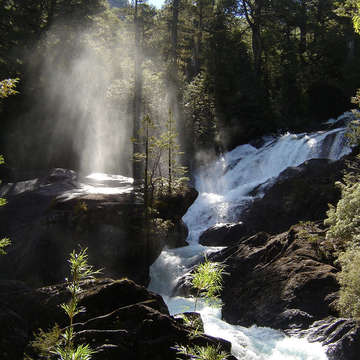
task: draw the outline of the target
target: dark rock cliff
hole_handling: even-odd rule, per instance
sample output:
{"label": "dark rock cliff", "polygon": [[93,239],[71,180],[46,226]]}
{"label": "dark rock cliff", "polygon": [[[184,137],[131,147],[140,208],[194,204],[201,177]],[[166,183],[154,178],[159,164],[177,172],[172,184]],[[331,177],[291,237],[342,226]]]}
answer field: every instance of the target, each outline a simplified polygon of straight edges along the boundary
{"label": "dark rock cliff", "polygon": [[[101,279],[82,283],[83,292],[80,297],[79,306],[84,306],[87,310],[77,316],[75,327],[76,334],[75,343],[90,344],[91,348],[96,351],[93,359],[100,360],[118,359],[135,360],[149,360],[178,359],[175,345],[207,345],[220,346],[222,350],[230,351],[231,344],[227,341],[201,334],[192,337],[191,327],[184,325],[183,321],[169,316],[168,310],[162,298],[129,280],[116,281],[109,279]],[[33,338],[33,333],[40,329],[49,330],[56,322],[61,328],[68,325],[64,312],[59,305],[69,300],[70,296],[65,284],[60,284],[35,290],[30,289],[20,282],[2,281],[0,287],[0,358],[10,360],[23,360],[23,352],[35,359],[39,359],[37,353],[31,347],[29,343]]]}
{"label": "dark rock cliff", "polygon": [[[104,268],[107,276],[118,278],[127,277],[145,286],[149,280],[149,266],[157,257],[165,244],[173,247],[186,244],[187,229],[180,219],[197,196],[196,191],[190,189],[183,196],[171,197],[169,206],[178,210],[171,217],[171,211],[166,209],[167,199],[164,198],[159,206],[159,220],[171,220],[171,227],[161,237],[155,236],[148,241],[144,235],[144,222],[143,201],[139,189],[134,187],[128,178],[113,180],[103,183],[101,188],[96,184],[79,182],[74,171],[62,169],[56,169],[43,176],[32,180],[2,185],[1,194],[7,198],[7,206],[0,208],[0,233],[11,238],[12,244],[6,256],[0,259],[0,278],[25,281],[28,285],[36,287],[63,281],[67,272],[67,259],[70,252],[80,246],[88,248],[89,262],[96,267]],[[117,192],[107,191],[111,187],[117,187]]]}

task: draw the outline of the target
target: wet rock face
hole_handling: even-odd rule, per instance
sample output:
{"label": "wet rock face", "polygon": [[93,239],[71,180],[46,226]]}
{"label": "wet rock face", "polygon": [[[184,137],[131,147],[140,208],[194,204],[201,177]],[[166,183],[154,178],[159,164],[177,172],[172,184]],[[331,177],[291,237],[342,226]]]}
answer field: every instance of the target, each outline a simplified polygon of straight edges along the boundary
{"label": "wet rock face", "polygon": [[157,216],[163,221],[169,222],[169,227],[167,232],[164,237],[159,234],[156,235],[157,239],[161,242],[162,246],[165,246],[170,249],[189,245],[186,241],[188,234],[188,230],[186,224],[181,220],[198,195],[198,193],[194,188],[184,187],[180,193],[162,194],[155,200],[153,205],[155,210],[158,214]]}
{"label": "wet rock face", "polygon": [[247,228],[246,228],[245,224],[241,223],[234,224],[232,223],[226,224],[216,225],[208,229],[202,233],[199,239],[199,244],[206,246],[230,246],[237,242],[239,239],[248,234]]}
{"label": "wet rock face", "polygon": [[329,360],[356,360],[359,358],[360,350],[360,327],[358,322],[354,320],[342,318],[329,317],[312,324],[311,328],[301,331],[291,331],[288,333],[297,336],[306,336],[310,342],[321,342],[326,348],[326,353]]}
{"label": "wet rock face", "polygon": [[325,218],[329,203],[336,204],[340,196],[339,190],[335,185],[336,181],[341,180],[345,166],[345,160],[333,161],[322,159],[312,159],[297,167],[289,168],[282,172],[276,180],[256,188],[250,195],[255,196],[264,195],[257,198],[247,205],[247,209],[240,215],[239,222],[226,224],[216,225],[203,232],[200,237],[200,244],[207,246],[231,246],[245,236],[250,236],[260,232],[275,234],[285,231],[291,226],[301,221],[317,221]]}
{"label": "wet rock face", "polygon": [[[10,237],[13,244],[9,249],[8,255],[0,260],[0,278],[24,281],[35,287],[61,282],[67,275],[67,260],[70,252],[80,246],[88,248],[89,262],[98,268],[103,268],[106,276],[117,277],[127,277],[141,284],[147,284],[149,280],[149,266],[157,257],[167,242],[174,247],[184,244],[188,229],[181,221],[181,217],[193,201],[194,195],[189,193],[172,200],[172,208],[179,204],[173,224],[166,236],[166,241],[151,240],[147,242],[144,232],[143,203],[139,189],[133,187],[132,179],[119,176],[109,176],[99,180],[90,178],[80,179],[74,171],[63,169],[55,169],[40,177],[32,180],[1,185],[0,194],[7,198],[8,204],[0,209],[0,234]],[[166,202],[163,206],[162,213],[166,214]]]}
{"label": "wet rock face", "polygon": [[[98,193],[92,183],[83,184],[79,182],[74,171],[63,169],[54,169],[45,176],[35,179],[2,186],[2,193],[7,199],[7,205],[0,210],[1,223],[0,233],[10,237],[13,243],[5,257],[0,261],[0,273],[2,278],[21,280],[34,287],[61,282],[67,275],[67,259],[70,252],[80,246],[89,248],[89,261],[97,267],[106,268],[106,275],[118,277],[126,276],[144,284],[148,281],[148,270],[147,265],[149,261],[145,262],[145,244],[140,232],[142,223],[141,202],[130,184],[117,184],[119,191],[108,194],[104,185]],[[155,248],[149,257],[153,260],[157,251]]]}
{"label": "wet rock face", "polygon": [[265,193],[263,197],[255,200],[246,212],[242,214],[240,220],[246,225],[249,236],[260,231],[264,231],[272,234],[276,234],[286,230],[291,226],[301,221],[316,221],[325,218],[329,203],[333,204],[337,202],[340,196],[339,189],[335,186],[335,182],[340,180],[344,174],[342,172],[345,167],[344,160],[334,162],[326,159],[314,159],[308,161],[297,167],[287,169],[280,174],[276,182],[256,190]]}
{"label": "wet rock face", "polygon": [[[360,327],[358,321],[334,317],[336,314],[333,305],[337,298],[338,285],[335,276],[338,270],[328,263],[326,258],[321,251],[325,235],[324,230],[315,224],[303,223],[292,227],[288,232],[273,236],[266,233],[259,233],[251,237],[243,238],[236,243],[221,251],[208,256],[210,260],[224,262],[229,276],[224,276],[224,287],[222,295],[223,304],[222,313],[224,320],[230,323],[249,327],[254,324],[284,330],[288,335],[305,337],[311,342],[320,342],[325,346],[329,360],[354,360],[359,358],[360,348]],[[192,288],[189,273],[179,280],[176,290],[177,295],[189,296],[194,293]]]}
{"label": "wet rock face", "polygon": [[[312,243],[307,235],[308,230],[299,225],[286,232],[272,237],[266,233],[259,233],[253,236],[239,240],[237,244],[229,247],[209,257],[212,261],[224,261],[229,275],[224,277],[223,304],[223,319],[231,323],[246,326],[254,324],[280,329],[299,328],[307,328],[313,321],[321,319],[333,313],[331,303],[334,299],[328,295],[334,293],[339,289],[335,276],[337,269],[325,262],[322,257],[316,244]],[[324,237],[323,229],[317,228],[312,230],[318,241],[322,241]]]}
{"label": "wet rock face", "polygon": [[[83,291],[79,306],[86,306],[86,312],[79,314],[76,318],[76,343],[88,343],[96,352],[95,358],[99,360],[117,359],[138,360],[142,359],[155,360],[177,358],[175,345],[220,345],[222,349],[230,351],[230,342],[204,335],[197,335],[191,338],[191,329],[181,321],[169,316],[168,309],[160,296],[150,292],[129,280],[115,281],[108,278],[82,283]],[[59,304],[69,300],[69,293],[66,289],[66,283],[36,290],[30,290],[19,283],[9,282],[1,282],[0,287],[0,330],[5,325],[4,321],[8,321],[10,317],[17,320],[18,327],[4,333],[0,341],[0,353],[3,359],[8,358],[12,360],[23,359],[22,355],[24,351],[35,359],[37,358],[32,348],[28,344],[32,337],[33,332],[39,328],[48,329],[57,323],[62,327],[67,326],[67,320]],[[7,306],[7,313],[2,309]]]}

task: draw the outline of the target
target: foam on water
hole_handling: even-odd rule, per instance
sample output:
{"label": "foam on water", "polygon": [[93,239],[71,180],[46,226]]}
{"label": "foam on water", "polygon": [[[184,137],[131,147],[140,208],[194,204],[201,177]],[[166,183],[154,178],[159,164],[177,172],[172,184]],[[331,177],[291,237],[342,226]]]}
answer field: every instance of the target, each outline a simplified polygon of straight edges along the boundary
{"label": "foam on water", "polygon": [[[289,337],[278,331],[268,328],[253,326],[249,328],[231,325],[221,320],[221,309],[210,307],[200,301],[197,305],[197,311],[199,311],[203,320],[205,333],[210,335],[228,340],[232,343],[232,354],[240,359],[249,360],[323,360],[327,359],[322,346],[318,343],[309,343],[304,339]],[[163,296],[166,302],[172,315],[194,310],[194,299],[188,298]]]}
{"label": "foam on water", "polygon": [[[238,221],[240,214],[252,201],[254,197],[249,194],[257,187],[273,182],[280,173],[289,167],[295,167],[310,159],[321,158],[336,160],[350,152],[350,148],[345,145],[344,135],[345,129],[341,128],[325,132],[318,132],[310,134],[285,134],[277,139],[268,138],[262,147],[258,149],[250,145],[243,145],[226,154],[199,172],[196,176],[195,188],[199,191],[199,196],[182,219],[189,228],[188,247],[163,251],[151,268],[151,278],[150,289],[162,294],[172,314],[194,310],[194,300],[189,298],[171,297],[173,289],[180,277],[199,261],[205,251],[213,251],[217,249],[204,247],[198,244],[198,238],[203,231],[214,225]],[[210,335],[223,338],[232,342],[232,353],[240,359],[255,360],[323,360],[327,359],[324,348],[318,343],[310,343],[303,339],[286,336],[280,332],[272,329],[253,326],[249,328],[231,325],[221,320],[221,311],[200,303],[199,308],[204,324],[205,332]],[[263,195],[261,191],[256,191],[258,197]]]}
{"label": "foam on water", "polygon": [[[260,185],[264,185],[274,180],[283,171],[289,167],[297,167],[307,160],[318,158],[326,158],[332,160],[339,159],[350,151],[349,147],[345,146],[344,127],[326,132],[318,132],[310,134],[286,134],[275,140],[270,138],[259,150],[249,144],[240,146],[228,153],[206,168],[202,169],[195,177],[195,187],[199,192],[199,196],[183,218],[189,229],[191,238],[196,240],[201,232],[218,223],[237,222],[241,213],[253,199],[249,194]],[[262,196],[261,192],[256,196]]]}

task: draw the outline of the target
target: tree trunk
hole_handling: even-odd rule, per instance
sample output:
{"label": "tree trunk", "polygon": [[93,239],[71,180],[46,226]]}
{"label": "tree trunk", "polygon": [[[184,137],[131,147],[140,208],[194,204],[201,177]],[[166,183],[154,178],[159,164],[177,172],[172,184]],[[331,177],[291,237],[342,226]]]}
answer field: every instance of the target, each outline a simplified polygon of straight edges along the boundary
{"label": "tree trunk", "polygon": [[177,68],[177,56],[178,36],[178,24],[179,10],[180,0],[173,0],[172,9],[172,13],[171,34],[171,44],[172,48],[171,53],[171,57],[172,65]]}
{"label": "tree trunk", "polygon": [[[133,138],[136,139],[139,137],[139,133],[141,120],[142,90],[142,43],[141,39],[142,33],[142,18],[138,16],[139,9],[138,6],[138,0],[135,0],[135,12],[134,16],[135,34],[135,75],[133,110]],[[140,181],[141,177],[141,166],[140,162],[133,161],[133,174],[134,182]],[[134,140],[133,147],[133,154],[141,152],[140,144]]]}

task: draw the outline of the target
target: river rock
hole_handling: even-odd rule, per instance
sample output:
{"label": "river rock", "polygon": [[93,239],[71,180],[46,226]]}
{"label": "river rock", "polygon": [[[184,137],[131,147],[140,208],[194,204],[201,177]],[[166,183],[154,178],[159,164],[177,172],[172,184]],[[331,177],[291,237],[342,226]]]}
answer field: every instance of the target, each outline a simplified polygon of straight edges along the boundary
{"label": "river rock", "polygon": [[[255,235],[241,240],[236,244],[208,257],[212,261],[220,261],[225,263],[228,275],[224,276],[224,287],[222,295],[223,305],[222,313],[224,320],[230,323],[245,326],[257,325],[271,327],[277,329],[306,328],[313,322],[335,313],[330,304],[335,300],[329,295],[334,293],[339,289],[335,276],[338,270],[328,263],[322,252],[321,244],[324,239],[324,231],[316,225],[295,225],[288,231],[278,235],[272,236],[266,233],[259,233]],[[182,288],[187,285],[184,279]]]}
{"label": "river rock", "polygon": [[329,360],[356,360],[359,358],[360,348],[360,328],[359,324],[356,320],[329,316],[325,319],[314,322],[309,329],[298,331],[288,331],[289,335],[293,335],[301,337],[306,337],[309,342],[321,342],[326,349],[326,353]]}
{"label": "river rock", "polygon": [[[148,291],[130,280],[122,280],[100,279],[82,283],[83,291],[81,295],[79,305],[85,307],[86,311],[77,316],[75,328],[76,334],[75,343],[88,343],[96,352],[95,356],[96,360],[120,359],[135,360],[146,359],[150,360],[171,359],[176,360],[177,356],[175,346],[180,345],[219,345],[223,350],[230,351],[231,343],[205,335],[191,336],[191,330],[179,321],[169,315],[167,307],[160,296]],[[2,358],[14,360],[23,359],[22,355],[24,351],[35,359],[36,354],[29,344],[33,336],[33,332],[41,328],[48,331],[56,322],[60,327],[65,327],[68,323],[60,304],[69,300],[70,296],[65,284],[60,284],[35,290],[30,289],[18,282],[0,282],[0,331],[9,327],[6,322],[10,319],[10,310],[12,319],[19,319],[14,323],[17,327],[5,332],[0,340],[0,353]],[[6,313],[2,310],[5,306],[9,309]]]}
{"label": "river rock", "polygon": [[285,231],[291,226],[301,221],[316,221],[325,218],[329,203],[336,204],[340,197],[340,190],[335,186],[335,182],[342,179],[346,161],[352,158],[352,154],[342,160],[334,161],[323,159],[315,159],[309,160],[297,167],[291,167],[283,171],[278,177],[254,189],[250,195],[254,196],[254,200],[248,204],[242,213],[237,223],[214,225],[200,235],[200,243],[207,246],[229,246],[235,243],[245,236],[250,236],[260,232],[275,234]]}
{"label": "river rock", "polygon": [[340,197],[339,189],[335,186],[335,182],[341,180],[345,166],[345,160],[333,161],[325,159],[313,159],[305,162],[301,166],[288,168],[280,174],[276,181],[269,184],[264,187],[257,189],[257,192],[264,193],[264,196],[255,200],[248,210],[241,215],[240,220],[246,225],[249,235],[262,231],[275,234],[285,231],[292,225],[302,221],[317,221],[325,218],[329,203],[336,204]]}
{"label": "river rock", "polygon": [[353,154],[341,160],[335,161],[324,159],[315,159],[309,160],[297,167],[291,167],[283,171],[277,179],[273,179],[267,183],[260,186],[253,190],[250,195],[254,196],[254,200],[248,204],[240,216],[238,223],[214,225],[200,235],[200,244],[208,246],[231,246],[245,236],[250,236],[260,232],[275,234],[285,231],[291,226],[301,221],[316,221],[325,218],[329,203],[336,204],[340,197],[340,190],[335,186],[335,182],[342,179],[347,160],[351,159]]}
{"label": "river rock", "polygon": [[193,188],[185,186],[180,192],[168,193],[160,194],[154,202],[154,207],[158,214],[159,218],[169,221],[170,226],[165,236],[157,238],[168,248],[175,248],[189,245],[186,241],[188,235],[188,231],[187,227],[182,220],[182,218],[198,195],[198,192]]}
{"label": "river rock", "polygon": [[248,234],[248,231],[244,223],[240,222],[241,223],[236,223],[218,224],[211,227],[205,231],[200,235],[199,242],[201,245],[208,246],[230,246],[236,242],[242,237]]}

